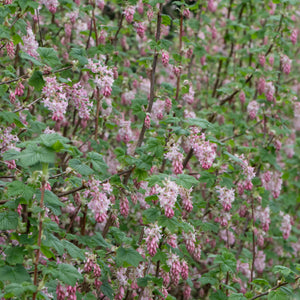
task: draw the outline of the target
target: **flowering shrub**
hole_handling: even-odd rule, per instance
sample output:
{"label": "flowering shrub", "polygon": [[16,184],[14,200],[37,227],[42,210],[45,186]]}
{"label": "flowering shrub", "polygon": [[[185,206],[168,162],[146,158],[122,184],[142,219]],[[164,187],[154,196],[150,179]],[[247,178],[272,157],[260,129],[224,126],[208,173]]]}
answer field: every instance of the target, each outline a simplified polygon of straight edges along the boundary
{"label": "flowering shrub", "polygon": [[295,299],[300,296],[298,289],[300,276],[299,207],[300,123],[298,39],[299,17],[299,1],[171,0],[86,1],[74,0],[0,0],[0,157],[0,299],[236,299]]}

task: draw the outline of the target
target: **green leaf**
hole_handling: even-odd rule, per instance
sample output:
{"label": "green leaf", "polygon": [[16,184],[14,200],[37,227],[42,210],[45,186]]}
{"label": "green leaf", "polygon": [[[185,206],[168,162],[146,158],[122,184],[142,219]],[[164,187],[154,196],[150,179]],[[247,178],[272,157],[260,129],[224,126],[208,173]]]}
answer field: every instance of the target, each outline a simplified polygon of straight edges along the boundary
{"label": "green leaf", "polygon": [[45,232],[45,235],[46,239],[44,240],[42,240],[42,244],[44,245],[55,249],[59,255],[63,255],[64,251],[64,247],[63,243],[59,239],[49,232]]}
{"label": "green leaf", "polygon": [[122,266],[131,266],[138,267],[139,263],[144,260],[142,256],[135,250],[132,248],[127,248],[119,247],[116,254],[116,262],[119,267]]}
{"label": "green leaf", "polygon": [[38,147],[37,145],[31,144],[32,145],[28,145],[26,149],[21,152],[20,151],[18,155],[16,155],[15,159],[20,159],[20,162],[22,166],[27,167],[32,166],[38,163],[54,163],[55,161],[55,153],[53,150],[45,148],[46,147]]}
{"label": "green leaf", "polygon": [[[32,293],[36,291],[37,287],[36,286],[32,284],[27,282],[23,282],[22,284],[14,283],[8,284],[10,285],[5,286],[5,298],[10,298],[14,296],[20,296],[25,293],[28,292]],[[21,299],[21,297],[18,297],[18,299]]]}
{"label": "green leaf", "polygon": [[82,48],[71,48],[70,55],[70,57],[75,59],[78,60],[80,65],[83,66],[87,64],[88,63],[88,59],[86,57],[86,51]]}
{"label": "green leaf", "polygon": [[242,293],[232,293],[229,297],[228,299],[231,300],[247,300]]}
{"label": "green leaf", "polygon": [[39,53],[42,60],[43,61],[51,67],[54,68],[59,67],[57,66],[61,65],[60,61],[57,55],[57,52],[52,48],[39,47],[37,50],[38,54]]}
{"label": "green leaf", "polygon": [[184,174],[178,174],[176,178],[176,183],[181,186],[187,189],[189,189],[195,185],[196,185],[200,182],[197,179],[190,175]]}
{"label": "green leaf", "polygon": [[70,255],[70,256],[74,258],[78,258],[82,260],[85,260],[85,255],[83,254],[81,249],[76,246],[72,243],[66,240],[63,240],[63,244],[65,248]]}
{"label": "green leaf", "polygon": [[5,252],[6,256],[6,260],[10,265],[21,264],[23,263],[23,258],[25,254],[24,247],[16,246],[18,247],[9,247]]}
{"label": "green leaf", "polygon": [[62,263],[58,265],[57,272],[54,272],[54,276],[55,276],[64,283],[68,285],[75,286],[76,282],[82,279],[82,275],[79,273],[75,267],[69,264],[66,264]]}
{"label": "green leaf", "polygon": [[21,283],[25,281],[27,281],[31,282],[31,279],[25,268],[21,264],[17,264],[16,266],[7,266],[0,267],[0,281],[4,282],[8,281],[14,283]]}
{"label": "green leaf", "polygon": [[199,182],[206,183],[206,187],[209,188],[213,186],[215,181],[217,177],[212,173],[209,173],[208,171],[204,171],[200,173],[200,175]]}
{"label": "green leaf", "polygon": [[217,284],[218,282],[219,281],[215,278],[213,277],[209,277],[203,276],[198,280],[200,281],[202,285],[211,284],[212,286]]}
{"label": "green leaf", "polygon": [[102,155],[96,152],[89,152],[86,158],[90,160],[92,164],[94,169],[99,172],[104,173],[107,171],[108,167],[104,160]]}
{"label": "green leaf", "polygon": [[[44,197],[44,202],[45,206],[52,210],[54,214],[58,216],[61,215],[61,210],[60,208],[64,206],[64,205],[54,193],[48,190],[45,190]],[[41,195],[41,194],[39,190],[37,193],[37,199],[39,199],[40,201]]]}
{"label": "green leaf", "polygon": [[212,126],[214,125],[205,119],[197,118],[189,118],[191,119],[184,120],[184,122],[191,126],[192,125],[198,126],[199,127],[203,129],[214,127]]}
{"label": "green leaf", "polygon": [[45,82],[43,78],[43,75],[41,71],[34,71],[34,72],[28,81],[29,85],[33,86],[37,91],[41,91],[45,84]]}
{"label": "green leaf", "polygon": [[3,25],[0,25],[0,38],[3,39],[8,39],[9,41],[10,37],[10,31],[8,27]]}
{"label": "green leaf", "polygon": [[280,300],[287,299],[287,294],[280,289],[276,289],[278,290],[271,290],[269,294],[268,293],[268,298],[266,299],[271,300]]}
{"label": "green leaf", "polygon": [[163,25],[167,25],[167,26],[171,25],[172,20],[170,16],[168,15],[163,14],[161,15],[162,19],[162,23]]}
{"label": "green leaf", "polygon": [[150,208],[148,209],[143,211],[143,219],[145,224],[155,223],[160,215],[161,214],[159,209],[157,208]]}
{"label": "green leaf", "polygon": [[17,180],[12,182],[7,185],[7,194],[9,197],[20,196],[24,198],[26,201],[31,200],[34,194],[34,189],[20,181]]}
{"label": "green leaf", "polygon": [[35,58],[24,52],[20,52],[20,57],[23,59],[31,61],[34,65],[39,66],[44,66],[44,64]]}
{"label": "green leaf", "polygon": [[87,176],[93,174],[94,172],[91,168],[81,162],[80,160],[76,159],[71,159],[69,162],[69,166],[79,173],[80,174],[84,176]]}
{"label": "green leaf", "polygon": [[108,282],[107,280],[102,280],[102,284],[100,288],[100,289],[105,296],[106,296],[111,300],[115,299],[114,298],[114,292],[111,286]]}
{"label": "green leaf", "polygon": [[280,265],[276,265],[275,267],[274,265],[273,271],[275,274],[280,273],[288,282],[292,282],[295,281],[295,272],[291,270],[292,269]]}
{"label": "green leaf", "polygon": [[0,212],[0,231],[3,230],[14,230],[17,228],[18,224],[19,216],[17,212],[11,211]]}
{"label": "green leaf", "polygon": [[223,151],[223,153],[233,160],[242,165],[244,165],[244,162],[239,158],[234,155],[233,155],[227,151]]}
{"label": "green leaf", "polygon": [[146,275],[146,276],[142,278],[138,278],[137,283],[139,287],[145,287],[149,284],[148,283],[151,279],[152,278],[148,275]]}
{"label": "green leaf", "polygon": [[179,225],[179,224],[178,220],[174,217],[170,219],[171,218],[166,217],[165,215],[161,215],[158,219],[158,224],[159,226],[168,228],[171,232],[172,233],[174,233],[177,229]]}

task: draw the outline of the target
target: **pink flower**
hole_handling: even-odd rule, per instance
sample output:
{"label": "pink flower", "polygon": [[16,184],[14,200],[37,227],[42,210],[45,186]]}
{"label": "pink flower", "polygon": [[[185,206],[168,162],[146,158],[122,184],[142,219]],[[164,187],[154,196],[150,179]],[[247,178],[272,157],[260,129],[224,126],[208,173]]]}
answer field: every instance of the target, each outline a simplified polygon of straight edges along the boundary
{"label": "pink flower", "polygon": [[216,156],[215,145],[207,141],[205,141],[205,135],[203,132],[200,136],[198,135],[199,131],[199,130],[193,127],[192,132],[192,133],[190,137],[190,143],[196,157],[204,169],[208,169],[211,167],[214,160]]}
{"label": "pink flower", "polygon": [[259,105],[256,101],[252,101],[248,104],[247,111],[249,115],[250,119],[252,119],[252,120],[256,118],[257,113],[259,109]]}
{"label": "pink flower", "polygon": [[284,55],[281,58],[281,62],[283,71],[287,76],[290,73],[291,69],[292,60],[291,59],[290,60],[288,56]]}
{"label": "pink flower", "polygon": [[195,235],[195,233],[191,231],[187,233],[183,232],[183,236],[186,248],[187,248],[188,252],[192,255],[194,253],[196,240]]}
{"label": "pink flower", "polygon": [[293,29],[291,33],[290,39],[294,46],[296,44],[298,35],[298,31],[297,29]]}
{"label": "pink flower", "polygon": [[267,101],[271,101],[269,102],[273,101],[274,98],[275,88],[272,82],[267,82],[265,88],[265,92]]}
{"label": "pink flower", "polygon": [[148,226],[145,230],[145,238],[147,245],[147,249],[150,255],[151,256],[153,257],[156,253],[159,246],[158,244],[161,237],[161,227],[160,227],[156,224],[151,224],[149,228]]}
{"label": "pink flower", "polygon": [[124,12],[126,20],[129,24],[132,23],[135,11],[135,7],[133,6],[128,6],[125,10]]}
{"label": "pink flower", "polygon": [[168,179],[164,182],[164,187],[158,187],[157,192],[159,195],[159,200],[161,208],[165,210],[165,214],[167,217],[172,218],[174,214],[173,208],[174,208],[177,198],[179,190],[179,188],[175,182]]}
{"label": "pink flower", "polygon": [[179,153],[179,148],[178,144],[174,143],[168,152],[164,154],[165,158],[166,158],[172,161],[173,170],[174,174],[181,174],[183,170],[183,164],[182,166],[183,159],[183,155],[180,151]]}
{"label": "pink flower", "polygon": [[10,59],[13,59],[15,56],[14,46],[13,42],[9,41],[8,43],[7,41],[6,47],[7,53]]}
{"label": "pink flower", "polygon": [[264,270],[266,266],[265,262],[266,256],[263,251],[259,251],[256,253],[254,265],[258,273],[262,273]]}
{"label": "pink flower", "polygon": [[136,30],[138,35],[141,39],[144,38],[145,33],[146,29],[145,25],[141,22],[139,23],[137,23],[135,27],[136,27]]}
{"label": "pink flower", "polygon": [[231,207],[231,203],[235,200],[234,190],[232,189],[228,189],[224,187],[217,186],[216,188],[218,195],[219,200],[221,203],[225,212],[226,212],[230,211]]}
{"label": "pink flower", "polygon": [[193,210],[193,206],[191,196],[192,188],[190,189],[189,190],[182,187],[180,187],[179,192],[180,195],[182,199],[182,203],[183,207],[187,212],[191,212]]}
{"label": "pink flower", "polygon": [[122,196],[120,199],[120,211],[122,216],[127,217],[129,213],[129,202],[127,198],[128,197]]}
{"label": "pink flower", "polygon": [[146,128],[149,129],[151,124],[151,120],[149,115],[146,115],[144,122]]}
{"label": "pink flower", "polygon": [[265,63],[265,55],[261,54],[259,54],[259,62],[262,67],[264,67]]}
{"label": "pink flower", "polygon": [[181,275],[183,280],[187,280],[189,273],[189,268],[186,262],[183,260],[181,264]]}
{"label": "pink flower", "polygon": [[216,11],[217,7],[217,5],[215,1],[213,0],[208,0],[208,10],[214,13]]}
{"label": "pink flower", "polygon": [[172,267],[171,268],[170,272],[172,283],[176,286],[178,285],[180,277],[181,269],[181,265],[178,256],[174,254],[170,254],[169,258],[167,262],[168,266]]}
{"label": "pink flower", "polygon": [[169,64],[169,53],[166,51],[162,51],[162,63],[164,67],[167,67]]}
{"label": "pink flower", "polygon": [[263,77],[260,77],[258,83],[257,88],[259,96],[260,95],[264,93],[265,91],[265,83],[266,85],[265,80]]}
{"label": "pink flower", "polygon": [[244,104],[246,99],[244,91],[241,91],[239,95],[239,98],[242,104]]}
{"label": "pink flower", "polygon": [[291,231],[291,218],[289,214],[285,214],[282,212],[280,212],[280,215],[283,217],[280,229],[283,235],[283,237],[285,240],[288,239],[289,236]]}

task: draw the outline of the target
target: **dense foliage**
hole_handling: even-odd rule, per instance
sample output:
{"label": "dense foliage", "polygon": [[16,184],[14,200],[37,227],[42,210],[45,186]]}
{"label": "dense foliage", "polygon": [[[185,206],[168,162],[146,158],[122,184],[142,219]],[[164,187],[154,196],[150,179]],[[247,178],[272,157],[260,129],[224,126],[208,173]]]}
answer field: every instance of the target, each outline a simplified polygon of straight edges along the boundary
{"label": "dense foliage", "polygon": [[299,51],[298,32],[300,9],[298,0],[199,0],[195,1],[133,0],[124,1],[82,0],[0,0],[0,196],[0,299],[152,299],[297,299],[300,274],[299,253],[300,162],[299,137],[300,124],[299,79]]}

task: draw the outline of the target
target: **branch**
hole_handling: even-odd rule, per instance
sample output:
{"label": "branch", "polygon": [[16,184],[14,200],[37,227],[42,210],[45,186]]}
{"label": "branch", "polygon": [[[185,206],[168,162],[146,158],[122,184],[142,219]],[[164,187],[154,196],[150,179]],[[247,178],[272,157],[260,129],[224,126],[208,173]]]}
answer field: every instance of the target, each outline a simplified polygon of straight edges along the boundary
{"label": "branch", "polygon": [[[285,283],[281,283],[268,290],[268,291],[261,294],[255,296],[250,299],[251,300],[253,300],[267,295],[272,291],[277,289],[283,286],[290,284],[289,282],[283,282]],[[300,280],[300,276],[297,276],[295,279],[296,282],[299,278]]]}

